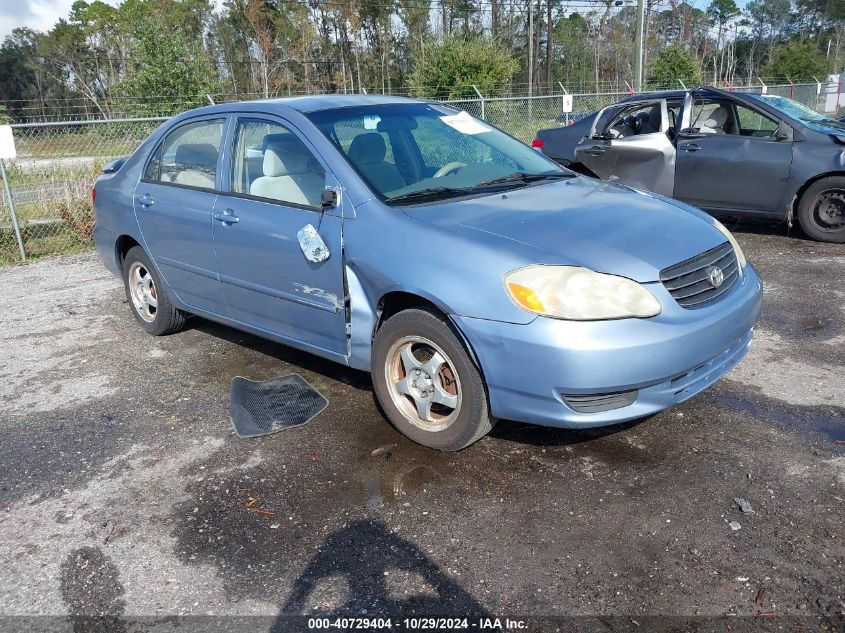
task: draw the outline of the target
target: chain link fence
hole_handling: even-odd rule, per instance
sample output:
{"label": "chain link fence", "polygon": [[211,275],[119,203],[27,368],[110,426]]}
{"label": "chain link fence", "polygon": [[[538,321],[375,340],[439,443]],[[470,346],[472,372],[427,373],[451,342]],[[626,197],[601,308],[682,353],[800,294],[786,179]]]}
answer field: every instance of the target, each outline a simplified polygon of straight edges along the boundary
{"label": "chain link fence", "polygon": [[[162,118],[131,119],[17,124],[12,126],[19,158],[7,163],[9,183],[19,225],[22,245],[18,244],[9,204],[4,195],[0,204],[0,264],[21,262],[19,247],[23,248],[27,260],[60,254],[67,254],[91,248],[94,223],[91,195],[93,183],[105,164],[117,157],[128,155],[166,119]],[[566,125],[629,96],[628,92],[572,94],[572,112],[564,113],[564,94],[523,97],[491,97],[442,102],[488,121],[525,142],[530,142],[538,129]],[[817,110],[822,110],[824,96],[815,84],[767,86],[767,93],[791,97]],[[735,87],[736,91],[761,92],[762,86],[752,87]]]}

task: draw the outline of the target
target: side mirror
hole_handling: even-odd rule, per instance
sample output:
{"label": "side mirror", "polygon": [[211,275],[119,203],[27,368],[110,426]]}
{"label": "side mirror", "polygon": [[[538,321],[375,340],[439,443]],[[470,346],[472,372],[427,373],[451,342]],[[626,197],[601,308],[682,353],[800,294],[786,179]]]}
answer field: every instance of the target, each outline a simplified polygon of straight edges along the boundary
{"label": "side mirror", "polygon": [[792,139],[792,128],[782,121],[780,121],[777,130],[775,134],[775,139],[779,141],[786,141]]}
{"label": "side mirror", "polygon": [[324,189],[321,194],[321,206],[323,210],[331,209],[336,207],[338,203],[338,195],[336,190],[332,189]]}

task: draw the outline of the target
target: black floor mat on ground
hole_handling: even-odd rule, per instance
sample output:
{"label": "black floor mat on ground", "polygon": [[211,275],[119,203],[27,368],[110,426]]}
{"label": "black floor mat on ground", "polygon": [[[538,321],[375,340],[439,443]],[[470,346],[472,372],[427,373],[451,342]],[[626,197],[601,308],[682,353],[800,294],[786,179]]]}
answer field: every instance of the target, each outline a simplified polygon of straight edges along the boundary
{"label": "black floor mat on ground", "polygon": [[231,387],[230,413],[232,422],[237,435],[243,438],[249,438],[269,434],[306,423],[318,414],[328,405],[328,401],[302,377],[296,373],[264,381],[254,381],[241,377],[234,378]]}

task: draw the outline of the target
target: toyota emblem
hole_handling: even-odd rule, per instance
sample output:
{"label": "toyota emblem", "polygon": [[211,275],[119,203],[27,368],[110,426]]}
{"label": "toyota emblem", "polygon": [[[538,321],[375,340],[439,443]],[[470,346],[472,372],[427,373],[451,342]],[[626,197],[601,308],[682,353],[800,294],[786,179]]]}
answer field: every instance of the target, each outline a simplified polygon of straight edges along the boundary
{"label": "toyota emblem", "polygon": [[717,288],[721,286],[724,280],[724,274],[721,268],[714,266],[709,266],[706,271],[707,276],[707,280],[713,288]]}

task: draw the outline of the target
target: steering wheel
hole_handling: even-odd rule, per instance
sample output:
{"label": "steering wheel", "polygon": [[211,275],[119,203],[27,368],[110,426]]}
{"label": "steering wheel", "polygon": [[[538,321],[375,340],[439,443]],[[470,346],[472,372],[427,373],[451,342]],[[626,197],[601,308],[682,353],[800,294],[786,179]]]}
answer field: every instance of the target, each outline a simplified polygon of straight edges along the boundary
{"label": "steering wheel", "polygon": [[454,161],[446,164],[439,169],[437,171],[433,176],[433,178],[439,178],[444,176],[450,173],[454,173],[467,166],[466,164],[458,161]]}

